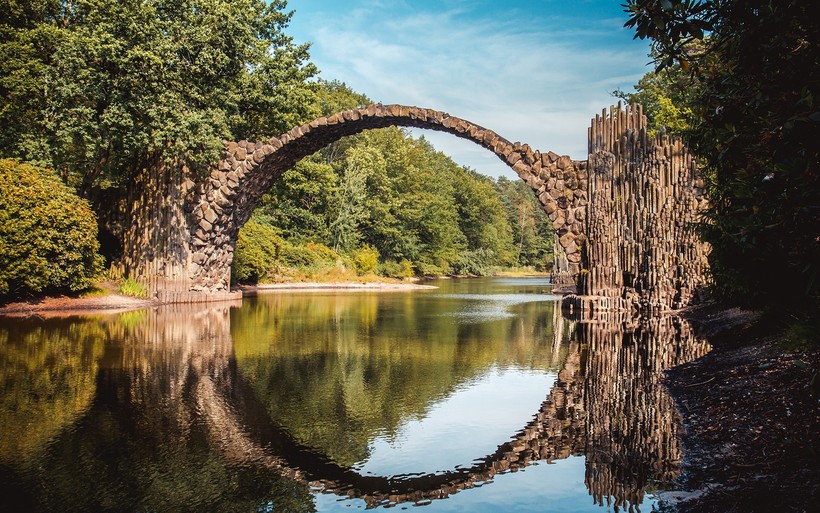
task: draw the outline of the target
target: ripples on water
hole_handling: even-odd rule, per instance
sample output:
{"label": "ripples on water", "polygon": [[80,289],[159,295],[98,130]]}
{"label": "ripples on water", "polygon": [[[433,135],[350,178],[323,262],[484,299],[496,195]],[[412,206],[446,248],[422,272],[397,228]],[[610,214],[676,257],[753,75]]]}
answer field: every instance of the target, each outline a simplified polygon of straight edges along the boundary
{"label": "ripples on water", "polygon": [[663,318],[623,330],[623,324],[575,324],[557,313],[545,279],[474,279],[439,281],[440,290],[405,293],[274,293],[232,304],[164,308],[93,318],[0,320],[0,511],[334,511],[395,504],[399,510],[418,503],[438,511],[616,511],[638,506],[651,510],[656,500],[647,491],[663,488],[677,476],[680,454],[672,402],[657,380],[661,369],[701,355],[708,349],[684,323]]}

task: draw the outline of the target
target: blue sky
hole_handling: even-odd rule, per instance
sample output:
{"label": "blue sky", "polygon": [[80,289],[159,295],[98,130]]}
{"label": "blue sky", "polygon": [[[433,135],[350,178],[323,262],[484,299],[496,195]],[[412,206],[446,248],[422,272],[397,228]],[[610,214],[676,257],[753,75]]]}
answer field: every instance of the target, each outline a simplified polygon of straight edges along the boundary
{"label": "blue sky", "polygon": [[[296,12],[287,31],[298,43],[311,42],[312,61],[321,69],[321,78],[340,80],[377,102],[412,105],[444,111],[491,129],[510,140],[530,144],[533,148],[586,159],[586,129],[595,113],[616,101],[609,93],[617,87],[628,91],[648,69],[648,43],[633,39],[633,33],[622,27],[627,18],[620,5],[622,0],[504,1],[430,0],[289,0],[288,7]],[[414,135],[423,135],[457,162],[493,176],[515,176],[499,159],[480,147],[447,134],[414,130]]]}

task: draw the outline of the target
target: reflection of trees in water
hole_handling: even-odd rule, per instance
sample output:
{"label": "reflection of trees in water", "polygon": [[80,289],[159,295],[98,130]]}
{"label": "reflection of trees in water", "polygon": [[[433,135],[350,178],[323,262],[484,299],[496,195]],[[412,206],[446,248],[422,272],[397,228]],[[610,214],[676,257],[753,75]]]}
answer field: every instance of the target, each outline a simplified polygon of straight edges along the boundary
{"label": "reflection of trees in water", "polygon": [[678,476],[681,454],[679,439],[679,422],[673,401],[660,381],[662,370],[700,357],[709,350],[708,344],[695,336],[690,325],[676,317],[667,316],[650,319],[628,326],[622,321],[579,323],[577,330],[578,339],[587,345],[585,369],[586,376],[585,399],[587,414],[586,485],[596,502],[630,509],[643,501],[645,490],[668,485]]}
{"label": "reflection of trees in water", "polygon": [[[625,328],[623,322],[576,323],[546,314],[526,326],[516,319],[462,326],[443,316],[428,327],[432,340],[411,329],[423,312],[409,313],[410,319],[381,314],[378,301],[371,301],[364,316],[352,315],[353,303],[335,303],[331,322],[346,327],[334,334],[297,339],[285,335],[317,333],[322,322],[308,318],[315,304],[282,300],[275,306],[260,304],[246,312],[219,306],[204,308],[164,308],[97,322],[72,320],[56,327],[20,324],[16,331],[0,328],[0,370],[5,380],[2,415],[3,439],[0,467],[0,510],[22,497],[33,510],[251,510],[268,501],[284,512],[312,509],[306,479],[321,478],[322,467],[332,473],[325,484],[365,498],[371,505],[387,498],[393,502],[445,497],[503,472],[543,460],[559,460],[571,454],[586,454],[586,484],[595,501],[627,508],[642,501],[645,490],[674,479],[680,457],[673,403],[659,382],[659,371],[701,355],[708,349],[685,323],[666,317]],[[357,432],[331,448],[348,458],[338,447],[365,446],[374,430],[397,425],[498,359],[523,365],[560,370],[557,384],[534,419],[511,441],[501,441],[498,450],[469,471],[433,479],[403,482],[406,494],[392,493],[390,480],[359,476],[314,454],[315,474],[305,465],[299,436],[282,446],[268,443],[283,419],[314,425],[309,415],[320,415],[341,425],[327,437],[348,429]],[[22,417],[7,414],[12,404],[45,428],[26,433]],[[308,410],[289,414],[281,409],[307,404]],[[400,340],[399,333],[415,333],[416,339]],[[282,360],[266,370],[262,361]],[[271,421],[272,404],[278,413]]]}
{"label": "reflection of trees in water", "polygon": [[88,407],[94,397],[98,360],[102,353],[105,333],[97,322],[88,320],[71,322],[30,318],[4,322],[0,329],[0,381],[3,385],[0,394],[0,464],[18,464],[35,460],[49,442],[75,422]]}
{"label": "reflection of trees in water", "polygon": [[[11,461],[0,467],[0,511],[24,511],[255,511],[265,507],[278,511],[302,512],[314,510],[307,486],[270,469],[268,465],[246,464],[256,453],[245,451],[243,430],[237,425],[236,412],[225,409],[225,398],[231,394],[235,370],[231,366],[232,349],[228,307],[198,308],[179,307],[132,313],[96,322],[67,321],[67,331],[93,325],[96,345],[79,339],[63,348],[69,362],[80,360],[93,365],[90,396],[83,417],[68,429],[56,430],[53,443],[39,453],[36,465],[26,468]],[[233,451],[223,450],[225,436],[231,436]],[[0,416],[7,418],[7,411],[0,411]]]}
{"label": "reflection of trees in water", "polygon": [[519,368],[556,369],[561,353],[552,349],[552,316],[542,303],[518,305],[530,322],[522,322],[520,317],[485,323],[460,323],[436,302],[413,300],[407,295],[299,295],[269,294],[233,313],[232,330],[238,369],[243,378],[248,380],[273,419],[301,442],[314,448],[340,465],[351,466],[368,458],[369,443],[377,436],[394,436],[405,422],[426,416],[428,410],[462,385],[484,374],[493,366],[514,365]]}

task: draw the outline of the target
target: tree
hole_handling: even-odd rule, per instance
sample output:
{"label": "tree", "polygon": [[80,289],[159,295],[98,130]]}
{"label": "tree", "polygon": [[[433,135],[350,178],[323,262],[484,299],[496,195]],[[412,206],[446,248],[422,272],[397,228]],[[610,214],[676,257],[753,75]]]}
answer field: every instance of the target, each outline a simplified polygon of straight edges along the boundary
{"label": "tree", "polygon": [[651,39],[659,71],[677,64],[690,74],[699,91],[691,103],[694,122],[687,140],[702,160],[711,195],[711,207],[703,227],[705,237],[712,245],[711,263],[717,292],[731,301],[791,312],[817,312],[820,301],[817,280],[820,269],[820,238],[817,221],[820,210],[820,147],[816,144],[820,137],[820,52],[816,46],[820,23],[810,2],[749,0],[628,0],[627,7],[630,17],[626,25],[636,29],[636,37]]}
{"label": "tree", "polygon": [[345,160],[340,184],[336,194],[332,200],[334,207],[330,227],[335,251],[348,252],[356,248],[361,240],[359,228],[370,217],[366,207],[366,201],[368,194],[367,182],[370,176],[383,172],[384,166],[384,160],[376,149],[364,147],[355,147],[348,150]]}
{"label": "tree", "polygon": [[654,136],[660,129],[671,135],[685,136],[693,123],[693,107],[698,95],[698,88],[696,80],[679,64],[673,64],[664,68],[649,72],[643,76],[635,87],[636,93],[627,93],[619,89],[614,91],[613,95],[632,104],[640,104],[647,118],[650,128],[650,134]]}
{"label": "tree", "polygon": [[160,213],[154,204],[179,205],[180,184],[204,176],[209,164],[217,160],[224,140],[257,139],[273,136],[316,115],[315,86],[306,82],[317,70],[308,60],[307,45],[297,46],[283,32],[291,16],[284,0],[149,0],[48,2],[19,3],[8,0],[4,4],[12,14],[0,22],[0,53],[3,57],[0,90],[2,97],[0,152],[4,156],[38,160],[54,168],[86,198],[100,198],[99,190],[106,190],[105,203],[122,209],[108,216],[108,225],[124,245],[124,261],[129,272],[151,275],[144,267],[151,260],[163,268],[162,255],[180,254],[167,218],[184,218],[183,212]]}
{"label": "tree", "polygon": [[511,263],[520,266],[532,266],[540,270],[546,269],[552,258],[554,236],[551,223],[539,202],[528,186],[522,181],[511,181],[503,177],[499,177],[496,183],[496,188],[507,213],[508,222],[512,232],[512,252]]}

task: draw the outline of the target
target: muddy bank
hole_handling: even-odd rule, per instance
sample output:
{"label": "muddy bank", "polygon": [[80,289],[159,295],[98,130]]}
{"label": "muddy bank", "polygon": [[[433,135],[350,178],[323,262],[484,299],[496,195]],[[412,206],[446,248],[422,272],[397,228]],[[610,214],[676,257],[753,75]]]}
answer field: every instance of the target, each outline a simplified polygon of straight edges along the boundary
{"label": "muddy bank", "polygon": [[665,381],[677,403],[683,419],[684,433],[682,440],[685,454],[680,482],[683,491],[661,494],[673,509],[685,513],[708,512],[816,512],[820,482],[820,405],[818,395],[820,360],[816,347],[788,351],[779,344],[780,336],[756,315],[738,310],[721,311],[711,308],[690,311],[689,316],[714,346],[713,351],[702,358],[668,371]]}
{"label": "muddy bank", "polygon": [[113,293],[107,293],[99,296],[85,297],[57,296],[40,298],[24,301],[17,301],[0,306],[0,316],[24,316],[37,315],[43,317],[49,317],[67,315],[79,315],[105,313],[115,313],[154,306],[159,303],[145,299],[140,299]]}

